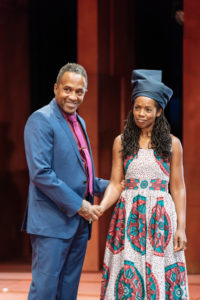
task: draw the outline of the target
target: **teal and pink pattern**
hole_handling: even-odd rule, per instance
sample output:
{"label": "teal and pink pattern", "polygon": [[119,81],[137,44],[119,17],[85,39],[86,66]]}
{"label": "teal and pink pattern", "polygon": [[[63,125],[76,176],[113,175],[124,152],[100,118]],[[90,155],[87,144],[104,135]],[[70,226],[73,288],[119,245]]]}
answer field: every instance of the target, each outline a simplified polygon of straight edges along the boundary
{"label": "teal and pink pattern", "polygon": [[116,205],[113,214],[111,221],[107,239],[104,260],[101,295],[101,300],[178,300],[189,300],[184,251],[176,252],[173,251],[173,239],[176,231],[177,221],[175,206],[168,189],[170,172],[170,162],[164,159],[151,149],[140,149],[137,155],[130,156],[125,160],[124,164],[126,187]]}
{"label": "teal and pink pattern", "polygon": [[124,249],[125,228],[125,202],[123,198],[124,197],[121,197],[118,202],[114,210],[109,229],[107,238],[106,247],[108,247],[114,254],[118,253]]}
{"label": "teal and pink pattern", "polygon": [[147,299],[150,300],[158,300],[160,299],[160,295],[159,286],[158,282],[155,276],[152,271],[152,266],[148,263],[146,263],[146,283]]}
{"label": "teal and pink pattern", "polygon": [[164,199],[163,197],[159,197],[155,206],[152,210],[152,213],[149,225],[149,238],[155,255],[162,256],[164,256],[164,251],[166,248],[171,238],[171,222],[168,214],[165,209],[164,204]]}
{"label": "teal and pink pattern", "polygon": [[101,290],[101,294],[100,299],[104,299],[106,292],[107,286],[109,281],[110,271],[107,265],[104,262],[103,266],[102,277]]}
{"label": "teal and pink pattern", "polygon": [[166,267],[165,271],[166,281],[166,300],[171,300],[171,299],[175,300],[184,299],[189,299],[187,298],[186,279],[187,281],[186,275],[186,271],[185,264],[180,262],[178,262]]}
{"label": "teal and pink pattern", "polygon": [[142,276],[135,266],[133,262],[129,261],[124,261],[124,266],[120,271],[117,277],[117,279],[115,285],[115,299],[118,300],[135,299],[139,299],[143,300],[145,296],[144,283]]}
{"label": "teal and pink pattern", "polygon": [[144,255],[146,251],[146,235],[147,231],[146,218],[146,198],[142,196],[138,195],[138,196],[134,197],[133,202],[132,209],[129,216],[127,226],[127,236],[133,249],[138,252],[142,255]]}

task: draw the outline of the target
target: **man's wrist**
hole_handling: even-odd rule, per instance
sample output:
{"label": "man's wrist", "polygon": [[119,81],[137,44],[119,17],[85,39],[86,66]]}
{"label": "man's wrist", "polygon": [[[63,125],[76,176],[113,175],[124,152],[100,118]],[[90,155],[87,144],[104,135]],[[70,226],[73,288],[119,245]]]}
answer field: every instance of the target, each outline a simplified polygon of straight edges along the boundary
{"label": "man's wrist", "polygon": [[83,214],[84,215],[89,213],[90,204],[87,200],[83,199],[82,205],[78,211],[79,214]]}

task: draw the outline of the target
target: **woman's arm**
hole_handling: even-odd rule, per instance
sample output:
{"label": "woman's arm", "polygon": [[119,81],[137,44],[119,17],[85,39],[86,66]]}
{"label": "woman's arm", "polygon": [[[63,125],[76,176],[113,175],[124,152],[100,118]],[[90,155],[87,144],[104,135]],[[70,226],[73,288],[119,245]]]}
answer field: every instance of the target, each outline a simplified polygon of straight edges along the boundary
{"label": "woman's arm", "polygon": [[105,211],[115,203],[118,199],[123,189],[121,182],[124,178],[123,163],[122,146],[121,137],[119,134],[119,136],[115,138],[113,146],[112,161],[112,168],[110,182],[106,190],[103,198],[100,204],[102,210],[102,214]]}
{"label": "woman's arm", "polygon": [[184,249],[187,241],[185,232],[186,222],[186,193],[184,180],[183,163],[182,147],[180,142],[179,139],[173,136],[172,139],[172,157],[171,161],[170,184],[170,192],[174,201],[177,215],[177,230],[175,234],[174,241],[174,251],[176,252]]}

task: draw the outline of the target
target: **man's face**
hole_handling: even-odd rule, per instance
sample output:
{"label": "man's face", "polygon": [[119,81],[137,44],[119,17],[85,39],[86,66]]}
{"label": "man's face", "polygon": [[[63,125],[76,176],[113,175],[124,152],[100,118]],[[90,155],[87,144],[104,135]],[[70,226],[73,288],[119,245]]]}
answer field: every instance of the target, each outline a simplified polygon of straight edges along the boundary
{"label": "man's face", "polygon": [[54,91],[55,97],[56,102],[64,112],[71,114],[73,114],[78,108],[83,101],[86,89],[85,87],[86,85],[85,79],[82,75],[72,72],[65,72],[62,77],[63,78],[60,78],[59,82],[55,83],[54,87]]}

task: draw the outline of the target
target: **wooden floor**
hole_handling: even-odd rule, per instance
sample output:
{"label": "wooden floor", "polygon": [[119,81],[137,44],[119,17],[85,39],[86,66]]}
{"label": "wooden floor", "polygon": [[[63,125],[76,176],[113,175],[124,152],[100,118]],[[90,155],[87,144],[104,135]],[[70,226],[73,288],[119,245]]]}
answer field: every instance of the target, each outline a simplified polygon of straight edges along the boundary
{"label": "wooden floor", "polygon": [[[20,265],[0,264],[0,300],[26,300],[28,292],[31,279],[30,265]],[[101,273],[86,272],[88,273],[82,273],[81,278],[77,300],[98,300],[99,298],[100,291]],[[200,300],[200,275],[189,275],[189,280],[190,300]],[[112,298],[108,300],[113,300]],[[163,298],[159,300],[164,300]]]}

